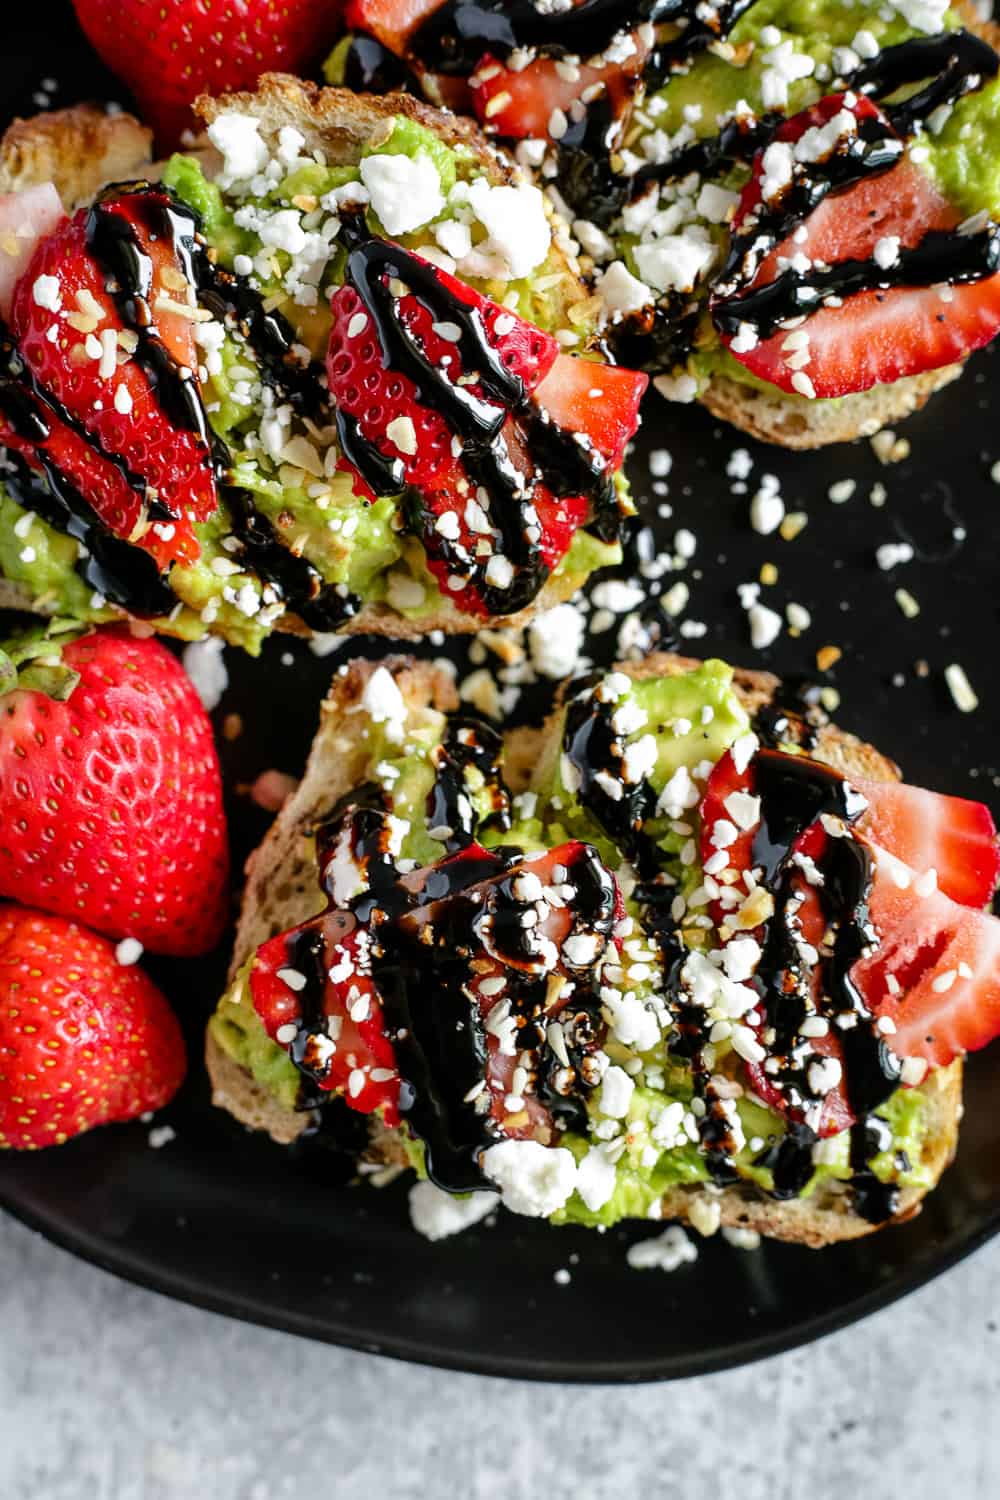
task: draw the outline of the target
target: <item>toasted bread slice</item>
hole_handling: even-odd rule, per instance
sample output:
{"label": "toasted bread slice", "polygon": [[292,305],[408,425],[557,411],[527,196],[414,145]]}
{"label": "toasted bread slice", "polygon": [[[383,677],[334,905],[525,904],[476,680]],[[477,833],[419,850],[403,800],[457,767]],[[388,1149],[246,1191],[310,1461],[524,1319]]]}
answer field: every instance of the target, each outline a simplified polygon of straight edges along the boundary
{"label": "toasted bread slice", "polygon": [[[317,882],[311,831],[320,817],[366,777],[368,753],[358,731],[357,713],[364,688],[376,665],[355,660],[333,680],[302,782],[283,807],[264,841],[247,863],[247,879],[232,966],[233,974],[259,944],[323,909]],[[699,1185],[672,1188],[663,1201],[663,1217],[687,1219],[696,1198],[719,1204],[722,1225],[749,1227],[769,1236],[817,1247],[866,1234],[876,1227],[854,1212],[841,1184],[831,1181],[805,1200],[778,1202],[745,1183],[718,1191]],[[209,1033],[205,1057],[213,1087],[213,1101],[248,1126],[264,1130],[283,1145],[298,1137],[308,1118],[281,1106],[221,1049]],[[923,1085],[930,1122],[922,1165],[935,1184],[954,1155],[961,1109],[962,1062],[928,1075]],[[455,688],[448,674],[429,664],[393,657],[386,664],[394,673],[410,715],[417,719],[428,706],[446,712],[457,706]],[[815,755],[840,770],[878,780],[898,779],[898,768],[873,747],[831,725],[821,732]],[[514,731],[506,743],[505,768],[511,786],[526,786],[545,739],[553,733],[554,717],[540,730]],[[771,674],[741,670],[735,678],[738,693],[751,714],[772,698],[779,684]],[[693,660],[662,652],[622,669],[636,678],[678,674],[699,665]],[[376,1130],[371,1149],[377,1159],[393,1164],[403,1160],[397,1135]],[[916,1214],[927,1189],[907,1188],[902,1191],[899,1219]]]}
{"label": "toasted bread slice", "polygon": [[[472,151],[488,177],[498,184],[515,180],[521,173],[497,148],[491,145],[472,122],[399,93],[379,97],[353,94],[349,90],[319,87],[285,74],[264,74],[254,92],[199,98],[196,107],[208,126],[224,110],[236,109],[256,116],[265,139],[275,140],[282,126],[294,125],[305,137],[309,149],[322,148],[328,162],[349,165],[359,162],[364,146],[388,128],[392,118],[402,115],[432,130],[446,145]],[[159,174],[150,157],[151,133],[129,114],[106,115],[93,106],[86,105],[15,121],[0,140],[0,192],[19,191],[46,181],[54,182],[68,208],[88,200],[109,182]],[[369,602],[341,628],[345,634],[379,634],[407,640],[419,639],[436,629],[449,634],[474,632],[483,624],[479,616],[462,613],[443,599],[440,610],[413,621],[381,602]],[[572,307],[588,297],[575,262],[560,245],[560,235],[554,234],[550,255],[553,276],[562,275],[549,289],[556,318],[563,321]],[[496,624],[524,625],[535,613],[566,600],[579,587],[579,577],[551,578],[531,605],[514,616],[494,618]],[[34,610],[32,595],[25,587],[0,578],[0,608]],[[278,629],[308,637],[313,632],[291,612],[280,619]],[[215,154],[209,146],[196,152],[206,162]]]}

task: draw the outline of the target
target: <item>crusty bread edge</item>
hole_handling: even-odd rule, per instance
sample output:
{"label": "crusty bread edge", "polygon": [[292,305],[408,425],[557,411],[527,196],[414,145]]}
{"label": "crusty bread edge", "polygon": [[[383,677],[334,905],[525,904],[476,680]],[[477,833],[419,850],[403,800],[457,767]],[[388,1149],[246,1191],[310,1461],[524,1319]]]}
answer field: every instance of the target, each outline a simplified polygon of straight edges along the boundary
{"label": "crusty bread edge", "polygon": [[[268,835],[247,863],[248,878],[234,952],[233,973],[261,941],[315,911],[316,885],[308,832],[320,812],[333,805],[356,780],[364,751],[349,719],[376,664],[354,661],[336,678],[322,710],[321,723],[302,782],[280,812]],[[855,1212],[839,1183],[823,1184],[810,1199],[779,1202],[742,1183],[719,1191],[703,1185],[679,1186],[664,1195],[662,1217],[689,1220],[695,1199],[718,1204],[721,1225],[754,1229],[768,1236],[815,1247],[867,1234],[877,1228]],[[307,1118],[281,1106],[217,1045],[209,1032],[205,1058],[213,1087],[213,1101],[250,1127],[266,1130],[277,1142],[288,1143],[304,1129]],[[961,1109],[962,1063],[958,1060],[949,1067],[930,1074],[921,1087],[930,1114],[924,1165],[933,1187],[954,1155]],[[831,725],[821,732],[815,754],[840,770],[878,780],[898,779],[898,768],[871,745]],[[386,664],[393,670],[407,706],[415,711],[429,705],[447,712],[456,702],[453,682],[446,672],[430,664],[392,657]],[[509,739],[512,783],[526,786],[530,767],[537,764],[545,735],[551,735],[555,714],[541,731],[516,731]],[[773,696],[779,680],[767,672],[737,671],[735,681],[740,698],[752,714]],[[635,678],[678,674],[699,665],[696,660],[659,652],[621,668]],[[894,1223],[915,1215],[928,1188],[904,1188]],[[277,922],[270,911],[274,883],[284,912]],[[389,1160],[395,1147],[391,1135],[376,1144]]]}

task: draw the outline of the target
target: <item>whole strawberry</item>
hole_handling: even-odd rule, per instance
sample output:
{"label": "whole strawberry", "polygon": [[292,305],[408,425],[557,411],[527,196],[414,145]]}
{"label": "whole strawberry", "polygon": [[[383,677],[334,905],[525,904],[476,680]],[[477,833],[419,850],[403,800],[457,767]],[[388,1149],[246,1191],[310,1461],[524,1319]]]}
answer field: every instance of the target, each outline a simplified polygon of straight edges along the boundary
{"label": "whole strawberry", "polygon": [[189,957],[211,949],[221,936],[228,906],[228,847],[219,768],[210,722],[193,686],[175,657],[154,638],[136,639],[122,626],[65,637],[57,629],[13,641],[0,654],[0,894],[80,921],[113,938],[131,937],[155,952]]}
{"label": "whole strawberry", "polygon": [[164,1106],[180,1086],[187,1066],[180,1027],[162,994],[141,969],[119,964],[112,943],[65,919],[9,905],[0,907],[0,1148],[33,1149],[58,1144],[97,1125],[129,1119]]}
{"label": "whole strawberry", "polygon": [[73,0],[82,29],[104,62],[131,88],[162,149],[175,145],[182,131],[195,123],[189,106],[200,93],[253,87],[262,73],[274,70],[302,73],[319,58],[336,30],[341,0]]}

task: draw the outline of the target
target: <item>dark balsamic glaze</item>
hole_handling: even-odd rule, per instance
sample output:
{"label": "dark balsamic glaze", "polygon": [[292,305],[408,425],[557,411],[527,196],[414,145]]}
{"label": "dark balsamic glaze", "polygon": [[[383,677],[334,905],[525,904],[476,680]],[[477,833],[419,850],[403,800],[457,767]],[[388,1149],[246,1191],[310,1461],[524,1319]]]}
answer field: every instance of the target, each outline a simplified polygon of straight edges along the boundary
{"label": "dark balsamic glaze", "polygon": [[789,269],[781,272],[773,281],[728,300],[713,309],[714,320],[723,333],[736,334],[740,323],[747,323],[765,340],[792,318],[815,312],[826,297],[848,298],[863,292],[901,287],[924,288],[943,284],[962,285],[985,279],[1000,270],[1000,225],[993,223],[974,233],[963,234],[953,230],[927,232],[915,248],[899,248],[895,262],[887,268],[878,266],[873,259],[850,259],[804,273]]}
{"label": "dark balsamic glaze", "polygon": [[914,247],[901,247],[893,264],[884,268],[872,258],[845,260],[803,271],[785,269],[766,285],[754,288],[752,284],[763,258],[793,232],[829,194],[843,193],[863,179],[890,171],[903,154],[903,139],[935,110],[980,87],[997,73],[1000,61],[990,46],[967,32],[919,38],[885,50],[850,76],[849,86],[879,98],[932,75],[929,83],[901,103],[887,105],[885,113],[897,135],[889,137],[878,119],[860,119],[856,135],[843,138],[826,158],[799,169],[791,185],[770,204],[761,203],[731,242],[727,260],[713,287],[712,319],[723,334],[734,335],[743,322],[765,340],[790,320],[816,312],[830,296],[843,300],[866,291],[965,284],[984,279],[1000,270],[1000,226],[992,222],[971,233],[958,229],[928,231]]}
{"label": "dark balsamic glaze", "polygon": [[[420,535],[429,556],[444,559],[451,573],[473,587],[491,614],[513,613],[532,602],[550,574],[539,544],[541,531],[533,501],[535,483],[543,483],[556,497],[589,496],[593,515],[587,526],[605,541],[617,535],[621,520],[612,479],[599,452],[556,424],[530,396],[520,378],[509,370],[488,340],[480,313],[448,291],[431,267],[398,246],[370,236],[360,215],[345,218],[342,235],[349,248],[344,280],[355,289],[373,321],[386,365],[412,379],[422,400],[440,412],[462,442],[462,463],[499,542],[496,550],[511,564],[511,580],[502,586],[487,577],[489,560],[470,555],[465,546],[442,537],[417,491],[403,498],[409,526]],[[461,331],[456,345],[464,370],[476,372],[476,388],[455,382],[431,360],[398,311],[401,299],[389,289],[392,281],[401,281],[437,321],[452,321]],[[383,453],[352,423],[347,431],[341,428],[350,460],[375,493],[386,493],[394,478]],[[508,418],[515,420],[534,468],[526,477],[513,461],[503,430]]]}
{"label": "dark balsamic glaze", "polygon": [[[438,754],[428,810],[428,826],[445,817],[453,831],[445,858],[417,875],[402,875],[391,852],[388,797],[374,783],[344,799],[315,833],[321,886],[333,902],[337,866],[349,855],[365,888],[342,910],[331,910],[289,938],[289,963],[307,978],[300,995],[302,1021],[289,1053],[304,1079],[300,1105],[315,1112],[321,1139],[332,1133],[334,1101],[321,1089],[330,1054],[325,1015],[326,974],[334,946],[360,927],[366,932],[368,959],[401,1079],[399,1115],[425,1145],[428,1173],[440,1187],[456,1192],[489,1186],[478,1163],[481,1151],[501,1135],[477,1089],[486,1076],[488,1044],[481,1007],[473,988],[477,961],[484,951],[502,964],[507,982],[505,996],[518,1025],[518,1056],[531,1058],[536,1093],[563,1128],[586,1118],[585,1096],[600,1080],[587,1061],[603,1039],[595,964],[577,969],[563,963],[575,982],[567,1031],[570,1066],[560,1070],[546,1051],[551,965],[537,931],[522,920],[530,905],[517,890],[523,857],[521,849],[500,847],[487,851],[474,841],[486,824],[506,825],[508,797],[499,769],[500,738],[487,726],[470,719],[454,721]],[[580,844],[562,877],[574,887],[572,932],[596,934],[602,952],[614,922],[615,884],[593,849]],[[493,809],[481,823],[462,810],[472,767],[490,790]]]}
{"label": "dark balsamic glaze", "polygon": [[406,63],[386,48],[374,37],[357,34],[352,36],[344,57],[344,86],[352,91],[382,94],[389,92],[403,91],[419,95],[421,91],[419,81]]}
{"label": "dark balsamic glaze", "polygon": [[177,599],[160,575],[151,555],[113,535],[102,523],[80,490],[55,467],[43,448],[36,452],[44,473],[38,473],[12,451],[8,453],[8,466],[0,470],[0,480],[15,503],[39,516],[43,521],[80,542],[83,548],[74,568],[85,583],[113,604],[126,608],[137,617],[152,618],[169,614]]}
{"label": "dark balsamic glaze", "polygon": [[212,466],[212,437],[195,370],[179,362],[165,345],[157,327],[153,297],[154,265],[136,225],[141,225],[149,241],[165,241],[171,246],[188,285],[196,285],[195,255],[196,215],[162,189],[143,182],[105,188],[89,211],[86,222],[86,245],[107,278],[107,285],[125,327],[134,331],[139,341],[133,357],[147,375],[160,408],[172,426],[193,433],[203,451],[206,469]]}
{"label": "dark balsamic glaze", "polygon": [[[867,805],[838,772],[806,757],[764,750],[753,761],[754,786],[761,801],[761,822],[753,843],[752,864],[763,869],[763,883],[774,895],[775,913],[768,923],[755,979],[766,1024],[776,1033],[768,1054],[779,1066],[767,1076],[796,1109],[818,1100],[807,1079],[813,1054],[800,1029],[814,1002],[839,1039],[846,1097],[858,1125],[852,1134],[852,1150],[858,1151],[865,1129],[879,1130],[874,1111],[892,1095],[900,1080],[900,1063],[877,1030],[874,1019],[849,975],[854,965],[878,941],[867,914],[872,865],[867,848],[847,833],[842,837],[828,836],[816,863],[823,881],[816,890],[834,940],[819,953],[815,975],[796,938],[795,868],[791,859],[796,840],[823,815],[831,815],[850,827]],[[810,1126],[802,1125],[778,1162],[783,1176],[775,1179],[776,1192],[793,1196],[806,1158],[817,1138]],[[867,1166],[852,1157],[868,1212],[874,1212],[875,1195],[866,1179]]]}
{"label": "dark balsamic glaze", "polygon": [[761,743],[767,748],[776,749],[792,744],[805,751],[816,749],[819,733],[830,721],[821,703],[822,686],[806,678],[791,676],[783,680],[770,700],[759,709],[754,718],[754,730]]}
{"label": "dark balsamic glaze", "polygon": [[[818,1013],[832,1026],[839,1042],[846,1099],[858,1124],[852,1130],[852,1162],[859,1213],[891,1215],[896,1199],[869,1170],[865,1143],[885,1133],[876,1111],[899,1085],[901,1064],[886,1044],[850,976],[854,964],[878,942],[867,911],[872,869],[867,849],[848,832],[865,808],[865,801],[838,772],[804,755],[761,749],[752,761],[754,790],[761,800],[761,818],[750,858],[774,900],[774,914],[766,925],[754,983],[765,1025],[773,1034],[766,1050],[778,1069],[766,1075],[795,1111],[821,1102],[809,1081],[809,1067],[818,1055],[800,1030],[807,1016]],[[648,780],[631,785],[624,780],[623,746],[612,725],[616,702],[602,702],[586,687],[567,706],[562,748],[579,781],[576,795],[635,867],[640,878],[633,895],[641,905],[643,928],[660,949],[673,1023],[670,1051],[691,1066],[694,1091],[705,1107],[698,1119],[701,1147],[712,1175],[721,1183],[735,1180],[733,1123],[706,1061],[707,1026],[704,1010],[685,999],[680,974],[686,953],[670,911],[675,889],[661,878],[665,857],[644,827],[655,812],[656,796]],[[791,858],[798,839],[825,814],[841,820],[844,837],[828,836],[816,863],[822,882],[816,889],[828,924],[829,941],[813,963],[804,955],[797,922],[802,874]],[[784,1135],[754,1160],[772,1172],[774,1197],[797,1197],[813,1174],[817,1130],[793,1117]],[[785,743],[811,744],[819,724],[813,688],[804,685],[791,697],[798,709],[776,707],[770,720],[758,724]],[[607,775],[622,789],[620,799],[608,791]]]}
{"label": "dark balsamic glaze", "polygon": [[419,27],[410,41],[410,51],[425,66],[440,73],[468,75],[487,51],[503,59],[516,49],[530,49],[556,56],[573,55],[588,57],[601,53],[618,33],[633,29],[645,21],[671,20],[695,10],[691,0],[586,0],[570,8],[543,12],[528,0],[446,0]]}
{"label": "dark balsamic glaze", "polygon": [[[444,738],[435,753],[435,779],[427,799],[426,816],[428,830],[441,830],[433,836],[443,838],[449,853],[472,842],[478,833],[487,829],[506,831],[510,826],[510,798],[501,770],[502,738],[496,731],[475,719],[459,717],[450,719]],[[473,790],[467,772],[474,771],[488,795],[493,809],[484,821],[478,820],[472,800]]]}
{"label": "dark balsamic glaze", "polygon": [[257,506],[250,491],[228,485],[223,492],[232,534],[239,542],[239,550],[231,554],[247,570],[271,585],[275,592],[310,628],[321,632],[335,631],[357,614],[361,606],[361,600],[342,585],[326,583],[318,570],[305,558],[298,555],[283,543],[275,526]]}

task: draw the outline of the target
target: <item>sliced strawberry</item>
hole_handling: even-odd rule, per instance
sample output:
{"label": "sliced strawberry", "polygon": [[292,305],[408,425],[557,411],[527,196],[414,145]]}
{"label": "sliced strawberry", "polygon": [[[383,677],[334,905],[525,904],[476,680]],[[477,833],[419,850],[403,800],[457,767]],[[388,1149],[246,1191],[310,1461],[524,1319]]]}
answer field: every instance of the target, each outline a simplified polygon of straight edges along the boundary
{"label": "sliced strawberry", "polygon": [[348,0],[344,16],[347,28],[360,30],[373,36],[389,50],[399,56],[405,55],[409,39],[421,24],[440,8],[445,0]]}
{"label": "sliced strawberry", "polygon": [[918,874],[934,869],[939,890],[962,905],[981,908],[992,899],[1000,876],[1000,847],[993,817],[985,804],[908,786],[898,782],[882,783],[852,776],[852,782],[868,801],[869,807],[857,826],[872,842],[889,851]]}
{"label": "sliced strawberry", "polygon": [[899,1058],[923,1058],[932,1066],[944,1066],[963,1053],[979,1049],[1000,1034],[1000,920],[959,904],[938,890],[923,891],[919,877],[885,851],[875,848],[876,879],[869,907],[881,938],[876,952],[853,967],[851,976],[874,1014],[891,1018],[896,1028],[885,1040]]}
{"label": "sliced strawberry", "polygon": [[[790,393],[802,393],[804,374],[817,398],[832,398],[884,384],[956,361],[991,340],[1000,328],[1000,273],[946,289],[895,287],[849,295],[839,307],[820,306],[793,335],[781,328],[749,349],[731,347],[736,331],[723,328],[721,336],[735,358],[755,374]],[[894,168],[827,197],[805,222],[805,238],[790,237],[765,257],[750,285],[755,290],[774,281],[784,262],[797,255],[830,264],[853,259],[870,260],[879,241],[895,236],[904,248],[914,248],[929,231],[952,229],[962,217],[923,171],[905,155]],[[774,141],[792,143],[847,108],[859,119],[881,119],[887,139],[895,134],[888,120],[864,97],[837,94],[786,121],[775,134]],[[755,158],[752,178],[744,190],[733,223],[734,234],[760,203],[765,152]],[[725,302],[727,317],[739,315],[739,298]]]}
{"label": "sliced strawberry", "polygon": [[[483,575],[493,549],[506,556],[506,548],[488,539],[496,533],[484,529],[484,514],[461,463],[453,460],[450,468],[421,493],[421,511],[428,566],[446,597],[464,612],[487,617],[495,612],[484,598],[482,590]],[[534,515],[530,529],[539,531],[537,546],[543,568],[550,573],[567,552],[574,534],[587,518],[589,504],[585,496],[556,497],[543,483],[535,482],[530,502]],[[507,447],[527,479],[531,471],[529,462],[524,455],[516,425],[509,420],[504,429]],[[477,569],[477,579],[456,587],[455,583],[473,566]],[[454,514],[456,522],[449,524],[442,521],[447,514]],[[490,549],[481,554],[480,547],[485,545]],[[510,611],[521,605],[515,600]]]}
{"label": "sliced strawberry", "polygon": [[[339,407],[356,421],[363,437],[401,467],[401,483],[426,488],[445,470],[454,466],[453,433],[444,418],[423,397],[416,383],[407,374],[387,368],[373,322],[355,288],[342,285],[331,298],[333,321],[328,347],[327,366],[330,389]],[[557,359],[558,345],[555,339],[436,267],[434,273],[446,296],[473,310],[504,367],[520,378],[526,390],[531,392]],[[453,383],[464,374],[456,324],[446,319],[439,320],[417,296],[411,293],[398,301],[399,320],[431,363],[443,369]],[[478,381],[465,387],[469,392],[489,401]]]}
{"label": "sliced strawberry", "polygon": [[650,380],[646,374],[561,353],[549,372],[535,390],[535,399],[556,424],[570,431],[585,434],[597,452],[604,457],[609,471],[617,469],[622,463],[626,446],[638,427],[640,402]]}
{"label": "sliced strawberry", "polygon": [[[249,979],[252,1002],[270,1037],[302,1061],[320,1090],[342,1095],[350,1107],[366,1114],[382,1107],[387,1125],[398,1123],[399,1078],[393,1048],[386,1035],[380,1001],[365,956],[367,936],[350,913],[332,911],[268,941],[257,950]],[[326,1018],[326,1027],[313,1034],[301,1029],[304,986],[317,984],[315,973],[304,974],[296,965],[296,953],[306,947],[314,937],[324,958],[324,980],[318,1002],[319,1013]]]}
{"label": "sliced strawberry", "polygon": [[13,290],[29,263],[39,240],[55,231],[66,216],[58,192],[52,183],[44,183],[21,192],[0,195],[0,317],[9,318]]}
{"label": "sliced strawberry", "polygon": [[537,56],[521,70],[510,69],[488,52],[481,60],[469,80],[475,113],[488,133],[514,138],[544,138],[550,136],[555,121],[555,139],[561,139],[566,132],[565,120],[571,117],[572,107],[586,95],[591,104],[601,86],[609,98],[614,118],[619,118],[629,103],[639,81],[649,49],[636,38],[636,48],[623,63],[608,63],[597,66],[585,63],[573,64],[551,56]]}
{"label": "sliced strawberry", "polygon": [[[160,378],[144,369],[130,330],[126,330],[99,265],[87,247],[87,214],[82,211],[39,243],[27,269],[14,290],[10,324],[21,356],[39,386],[59,404],[70,421],[36,398],[36,406],[51,430],[51,437],[40,445],[47,459],[80,488],[110,530],[151,552],[161,567],[174,559],[194,560],[200,551],[191,524],[212,514],[218,501],[208,444],[200,434],[177,425],[164,409]],[[170,357],[196,381],[197,359],[192,320],[175,311],[193,297],[169,242],[146,227],[143,209],[146,193],[137,193],[106,201],[132,224],[152,267],[147,299],[154,319],[150,339],[159,339]],[[40,466],[23,434],[9,444]],[[91,434],[97,445],[89,444],[71,422]]]}

